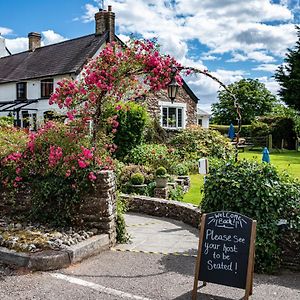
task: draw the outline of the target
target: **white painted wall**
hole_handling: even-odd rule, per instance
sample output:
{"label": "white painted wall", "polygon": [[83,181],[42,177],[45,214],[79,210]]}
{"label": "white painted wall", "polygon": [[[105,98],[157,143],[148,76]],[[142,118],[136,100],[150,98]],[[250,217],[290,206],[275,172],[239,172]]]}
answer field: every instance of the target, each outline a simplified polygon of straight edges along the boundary
{"label": "white painted wall", "polygon": [[0,38],[0,58],[3,57],[8,56],[9,54],[7,50],[6,51],[6,46],[5,39],[1,37]]}

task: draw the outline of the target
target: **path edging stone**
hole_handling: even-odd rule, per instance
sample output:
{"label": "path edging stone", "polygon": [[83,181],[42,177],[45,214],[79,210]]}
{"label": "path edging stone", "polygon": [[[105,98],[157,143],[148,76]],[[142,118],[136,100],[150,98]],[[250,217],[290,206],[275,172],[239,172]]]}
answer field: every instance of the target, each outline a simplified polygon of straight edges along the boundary
{"label": "path edging stone", "polygon": [[70,246],[63,250],[58,251],[52,250],[48,250],[37,253],[26,253],[18,252],[0,246],[0,262],[1,262],[18,267],[22,267],[27,268],[31,270],[38,271],[44,271],[60,269],[66,267],[67,267],[73,263],[75,263],[94,255],[99,254],[101,251],[109,249],[110,245],[110,239],[108,234],[100,234],[92,237],[75,245]]}

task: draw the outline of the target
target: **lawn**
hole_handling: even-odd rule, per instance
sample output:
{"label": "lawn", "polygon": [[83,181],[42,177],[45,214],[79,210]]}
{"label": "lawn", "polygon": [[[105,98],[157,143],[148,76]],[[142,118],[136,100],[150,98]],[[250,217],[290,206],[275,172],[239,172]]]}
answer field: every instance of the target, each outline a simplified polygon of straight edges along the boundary
{"label": "lawn", "polygon": [[202,199],[203,195],[200,191],[200,190],[203,186],[203,175],[195,174],[191,174],[193,175],[190,175],[191,182],[191,186],[189,191],[184,196],[183,202],[191,203],[198,206]]}
{"label": "lawn", "polygon": [[[294,177],[300,179],[300,152],[295,151],[291,151],[275,152],[275,151],[270,153],[270,156],[271,164],[273,164],[281,171],[285,171]],[[239,154],[239,158],[243,158],[251,160],[261,161],[262,157],[262,153],[257,151],[246,151],[242,153]]]}
{"label": "lawn", "polygon": [[[292,151],[285,151],[281,152],[271,152],[270,157],[271,163],[275,165],[280,171],[287,171],[291,175],[296,178],[300,179],[300,152]],[[191,203],[198,206],[202,199],[203,195],[200,191],[203,185],[203,176],[198,174],[194,175],[190,175],[191,183],[191,187],[188,193],[185,194],[183,201],[189,203]],[[260,162],[262,158],[262,153],[259,151],[246,151],[239,154],[239,160],[244,158],[250,160],[255,160]]]}

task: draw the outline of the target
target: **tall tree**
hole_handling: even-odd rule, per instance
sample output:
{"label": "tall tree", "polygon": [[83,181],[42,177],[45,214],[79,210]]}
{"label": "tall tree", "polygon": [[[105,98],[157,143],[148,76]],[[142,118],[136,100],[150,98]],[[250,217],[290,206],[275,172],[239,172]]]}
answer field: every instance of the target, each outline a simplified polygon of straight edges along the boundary
{"label": "tall tree", "polygon": [[289,49],[284,60],[284,64],[283,64],[276,70],[275,74],[275,78],[278,82],[280,86],[279,94],[282,100],[289,106],[299,111],[300,111],[300,27],[296,25],[298,40],[294,48],[293,49]]}
{"label": "tall tree", "polygon": [[[243,79],[239,81],[229,85],[228,88],[236,97],[241,109],[242,121],[243,124],[250,124],[255,118],[255,117],[263,115],[271,111],[273,106],[276,102],[276,97],[266,88],[264,84],[260,82],[256,79]],[[234,106],[234,100],[232,96],[228,91],[221,89],[218,93],[219,102],[212,105],[212,109],[213,117],[212,122],[219,124],[224,124],[237,123],[237,114],[236,110]]]}

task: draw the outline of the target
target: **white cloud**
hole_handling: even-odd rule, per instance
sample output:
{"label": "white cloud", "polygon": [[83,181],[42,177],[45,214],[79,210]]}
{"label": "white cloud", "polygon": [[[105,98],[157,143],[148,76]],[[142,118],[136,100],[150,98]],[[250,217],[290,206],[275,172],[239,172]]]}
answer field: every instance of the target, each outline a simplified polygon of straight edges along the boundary
{"label": "white cloud", "polygon": [[9,28],[4,27],[0,27],[0,36],[3,35],[1,36],[7,35],[13,33],[13,30]]}
{"label": "white cloud", "polygon": [[269,78],[271,77],[263,76],[265,77],[260,77],[258,78],[260,82],[264,83],[267,89],[273,93],[275,95],[277,95],[277,93],[280,87],[277,81],[274,80],[274,78]]}
{"label": "white cloud", "polygon": [[52,30],[45,30],[47,31],[42,31],[43,39],[43,45],[47,45],[57,43],[66,40],[66,38],[57,33],[56,33]]}
{"label": "white cloud", "polygon": [[222,58],[208,54],[206,54],[200,57],[202,58],[200,59],[208,61],[220,60]]}
{"label": "white cloud", "polygon": [[11,39],[7,39],[5,40],[7,48],[8,48],[11,53],[16,53],[28,50],[28,38],[26,37],[19,37],[17,38]]}
{"label": "white cloud", "polygon": [[253,70],[259,71],[263,71],[267,72],[274,73],[274,72],[278,67],[278,65],[274,64],[262,64],[252,69]]}
{"label": "white cloud", "polygon": [[[28,50],[28,37],[19,37],[10,39],[9,38],[5,39],[6,45],[10,52],[14,54],[17,53]],[[57,43],[65,40],[68,39],[64,37],[57,33],[52,30],[45,30],[47,31],[42,31],[42,43],[41,41],[42,46]]]}
{"label": "white cloud", "polygon": [[268,55],[264,52],[256,51],[252,51],[254,52],[250,52],[243,54],[237,53],[233,53],[233,57],[227,61],[230,62],[241,62],[249,60],[253,61],[269,63],[269,62],[273,62],[275,60],[273,56]]}

